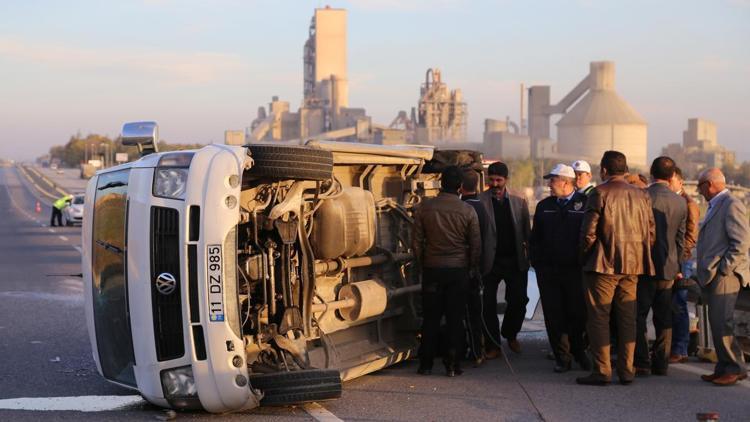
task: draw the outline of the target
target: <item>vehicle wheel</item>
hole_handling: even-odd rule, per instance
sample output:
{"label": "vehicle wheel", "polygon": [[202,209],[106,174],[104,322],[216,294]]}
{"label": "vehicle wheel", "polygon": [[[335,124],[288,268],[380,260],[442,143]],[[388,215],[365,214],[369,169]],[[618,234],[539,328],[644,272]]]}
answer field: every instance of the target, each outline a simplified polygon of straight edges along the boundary
{"label": "vehicle wheel", "polygon": [[333,165],[333,156],[331,152],[323,150],[305,147],[268,145],[247,145],[249,155],[254,159],[254,165],[248,172],[252,175],[295,180],[327,180],[332,177]]}
{"label": "vehicle wheel", "polygon": [[261,390],[264,394],[261,405],[285,405],[305,402],[335,399],[341,397],[342,387],[340,373],[336,370],[327,370],[314,369],[296,371],[254,375],[250,376],[250,384],[253,388]]}

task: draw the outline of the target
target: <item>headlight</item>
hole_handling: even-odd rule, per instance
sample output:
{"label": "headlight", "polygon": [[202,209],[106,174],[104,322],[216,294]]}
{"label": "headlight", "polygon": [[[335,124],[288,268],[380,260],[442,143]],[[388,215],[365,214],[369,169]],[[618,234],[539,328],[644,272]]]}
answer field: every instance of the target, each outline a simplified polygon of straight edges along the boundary
{"label": "headlight", "polygon": [[188,172],[194,153],[190,151],[183,151],[179,152],[165,153],[159,160],[154,174],[153,191],[154,196],[176,199],[184,199],[187,187]]}
{"label": "headlight", "polygon": [[161,371],[161,380],[164,396],[172,407],[182,409],[200,409],[201,407],[198,397],[191,366],[182,367]]}
{"label": "headlight", "polygon": [[157,168],[155,171],[153,187],[153,195],[156,196],[177,199],[184,199],[187,187],[188,169],[186,168]]}

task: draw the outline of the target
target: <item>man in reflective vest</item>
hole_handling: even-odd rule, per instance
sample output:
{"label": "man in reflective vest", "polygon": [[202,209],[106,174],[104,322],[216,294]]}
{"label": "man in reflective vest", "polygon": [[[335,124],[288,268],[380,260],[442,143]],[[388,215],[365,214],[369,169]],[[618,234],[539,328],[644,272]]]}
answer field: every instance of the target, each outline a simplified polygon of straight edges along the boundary
{"label": "man in reflective vest", "polygon": [[57,225],[62,226],[62,210],[69,205],[73,198],[73,195],[66,195],[54,201],[52,208],[52,213],[50,223],[52,227],[56,226],[55,221],[57,219]]}

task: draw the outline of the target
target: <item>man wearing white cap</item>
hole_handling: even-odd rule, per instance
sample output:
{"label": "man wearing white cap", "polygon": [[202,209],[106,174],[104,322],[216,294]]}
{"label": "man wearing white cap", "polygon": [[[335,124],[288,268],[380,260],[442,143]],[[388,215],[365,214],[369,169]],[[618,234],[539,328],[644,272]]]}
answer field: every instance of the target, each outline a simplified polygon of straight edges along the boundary
{"label": "man wearing white cap", "polygon": [[570,371],[572,362],[576,360],[583,370],[590,370],[590,362],[585,352],[584,334],[586,318],[582,282],[582,272],[578,254],[581,228],[587,199],[586,195],[575,190],[576,175],[572,167],[564,164],[558,164],[543,178],[547,180],[552,195],[537,204],[530,240],[530,253],[531,263],[536,271],[548,338],[554,354],[556,363],[554,371],[560,373]]}
{"label": "man wearing white cap", "polygon": [[595,186],[591,181],[592,179],[591,168],[588,162],[583,160],[578,160],[572,163],[572,167],[575,173],[575,185],[579,192],[587,196],[592,192]]}

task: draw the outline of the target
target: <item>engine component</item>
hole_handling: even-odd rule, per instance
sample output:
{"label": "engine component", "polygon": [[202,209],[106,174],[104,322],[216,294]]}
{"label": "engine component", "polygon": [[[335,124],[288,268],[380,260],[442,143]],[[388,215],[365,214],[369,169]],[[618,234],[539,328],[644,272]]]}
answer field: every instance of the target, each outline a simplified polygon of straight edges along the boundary
{"label": "engine component", "polygon": [[334,259],[342,256],[349,257],[363,255],[373,246],[375,239],[375,213],[374,198],[372,192],[356,187],[343,188],[341,195],[334,198],[325,200],[315,215],[311,241],[315,257],[321,259]]}
{"label": "engine component", "polygon": [[342,308],[338,311],[342,318],[351,322],[362,320],[374,316],[382,314],[386,308],[388,295],[387,290],[383,283],[377,280],[365,280],[344,285],[339,291],[338,296],[339,301],[353,301],[354,305],[350,307]]}

